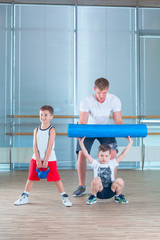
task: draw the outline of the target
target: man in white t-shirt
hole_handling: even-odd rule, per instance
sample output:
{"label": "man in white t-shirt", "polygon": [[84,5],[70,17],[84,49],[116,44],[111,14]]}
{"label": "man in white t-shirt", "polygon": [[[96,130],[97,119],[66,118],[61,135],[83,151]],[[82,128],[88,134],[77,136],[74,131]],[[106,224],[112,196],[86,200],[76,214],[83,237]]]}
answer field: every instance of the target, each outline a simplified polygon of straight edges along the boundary
{"label": "man in white t-shirt", "polygon": [[[83,99],[80,104],[80,124],[109,124],[109,118],[112,113],[113,115],[113,119],[115,124],[123,124],[121,113],[121,102],[119,98],[112,94],[108,93],[109,87],[109,83],[107,79],[103,78],[98,78],[95,82],[94,89],[95,93]],[[85,182],[87,166],[86,159],[82,151],[78,142],[77,143],[77,149],[76,151],[78,155],[77,169],[78,173],[79,182],[79,186],[75,192],[74,191],[73,196],[77,196],[77,197],[81,196],[85,193],[86,189]],[[89,154],[94,141],[96,139],[100,142],[100,144],[106,143],[110,145],[111,149],[111,159],[116,158],[116,153],[118,152],[116,139],[113,137],[110,138],[85,138],[84,143],[85,146]]]}

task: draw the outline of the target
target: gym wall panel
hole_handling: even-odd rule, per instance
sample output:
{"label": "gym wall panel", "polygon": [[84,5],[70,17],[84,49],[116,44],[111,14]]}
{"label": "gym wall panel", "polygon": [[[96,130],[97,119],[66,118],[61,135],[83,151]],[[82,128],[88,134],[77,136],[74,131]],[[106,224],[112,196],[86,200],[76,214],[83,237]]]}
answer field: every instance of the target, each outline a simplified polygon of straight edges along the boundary
{"label": "gym wall panel", "polygon": [[147,162],[158,161],[160,164],[160,146],[146,146],[145,149],[145,161]]}
{"label": "gym wall panel", "polygon": [[0,147],[0,164],[9,164],[10,162],[10,148]]}

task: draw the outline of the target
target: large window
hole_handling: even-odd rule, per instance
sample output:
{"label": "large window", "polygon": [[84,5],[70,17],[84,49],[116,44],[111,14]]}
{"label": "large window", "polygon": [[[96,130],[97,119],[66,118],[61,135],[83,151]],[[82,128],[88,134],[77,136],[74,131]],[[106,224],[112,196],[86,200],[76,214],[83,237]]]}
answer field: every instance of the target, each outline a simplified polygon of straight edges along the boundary
{"label": "large window", "polygon": [[26,114],[26,112],[33,114],[37,113],[37,109],[42,105],[46,103],[52,105],[55,109],[55,114],[73,114],[73,58],[73,19],[74,21],[73,12],[73,7],[55,6],[38,6],[16,5],[15,8],[15,97],[14,114]]}
{"label": "large window", "polygon": [[[38,115],[40,107],[45,104],[49,104],[53,106],[55,111],[55,115],[79,115],[79,105],[82,98],[92,93],[95,79],[100,77],[104,77],[108,79],[110,83],[110,92],[116,95],[121,99],[122,105],[122,115],[132,116],[137,115],[159,115],[159,110],[156,105],[160,100],[159,92],[160,84],[159,60],[160,52],[160,9],[112,7],[72,6],[17,4],[8,5],[6,4],[0,4],[0,80],[1,84],[0,93],[0,99],[1,103],[0,108],[1,113],[0,124],[0,148],[12,146],[14,149],[19,148],[32,148],[32,136],[14,136],[11,138],[5,134],[10,131],[10,121],[12,124],[12,130],[17,133],[32,132],[36,126],[40,124],[38,118],[18,118],[10,119],[6,116],[10,114],[17,115]],[[74,141],[66,136],[57,136],[56,143],[56,151],[58,159],[58,165],[64,167],[73,168],[76,156],[74,153]],[[56,128],[57,132],[67,132],[67,124],[72,122],[74,119],[54,119],[53,122]],[[125,139],[118,139],[118,146],[126,145]],[[137,120],[124,120],[124,123],[137,123]],[[139,146],[139,140],[134,141],[135,146]],[[156,132],[159,127],[156,124]]]}
{"label": "large window", "polygon": [[[118,96],[122,102],[122,111],[123,115],[136,115],[136,86],[135,63],[135,9],[129,8],[117,8],[95,7],[79,7],[78,10],[78,91],[78,103],[85,96],[92,92],[93,92],[94,81],[100,77],[106,77],[110,83],[110,92]],[[125,103],[127,98],[127,104]]]}

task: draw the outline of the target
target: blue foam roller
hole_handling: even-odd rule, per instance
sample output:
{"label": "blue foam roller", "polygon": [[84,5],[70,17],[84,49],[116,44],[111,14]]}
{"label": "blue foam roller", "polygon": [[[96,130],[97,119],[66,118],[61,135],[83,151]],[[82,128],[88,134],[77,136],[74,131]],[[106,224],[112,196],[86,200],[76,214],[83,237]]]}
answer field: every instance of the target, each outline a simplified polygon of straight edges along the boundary
{"label": "blue foam roller", "polygon": [[144,124],[99,124],[69,124],[68,127],[68,137],[80,137],[80,138],[85,136],[90,138],[92,137],[96,138],[103,137],[129,137],[127,136],[134,137],[146,137],[147,135],[147,126]]}

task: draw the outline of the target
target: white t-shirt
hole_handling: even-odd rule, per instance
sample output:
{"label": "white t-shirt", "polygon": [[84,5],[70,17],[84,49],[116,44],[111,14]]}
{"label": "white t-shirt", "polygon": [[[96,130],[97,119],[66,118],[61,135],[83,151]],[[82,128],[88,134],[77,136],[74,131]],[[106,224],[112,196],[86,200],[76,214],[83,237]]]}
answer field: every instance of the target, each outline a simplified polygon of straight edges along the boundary
{"label": "white t-shirt", "polygon": [[88,124],[108,124],[109,122],[109,118],[112,112],[121,111],[121,102],[119,98],[112,94],[108,93],[107,94],[105,101],[103,103],[99,103],[96,98],[95,94],[90,95],[83,99],[80,104],[80,111],[85,112],[89,112],[89,115]]}
{"label": "white t-shirt", "polygon": [[112,183],[114,180],[114,171],[115,167],[117,167],[119,165],[116,160],[116,159],[109,160],[107,164],[102,164],[98,161],[94,159],[93,160],[93,161],[91,165],[92,169],[93,167],[94,173],[94,178],[99,177],[100,177],[103,185],[103,187],[108,187],[110,183]]}
{"label": "white t-shirt", "polygon": [[[39,126],[37,129],[37,146],[41,162],[42,161],[44,161],[45,155],[48,147],[48,143],[50,131],[50,129],[54,127],[55,126],[51,125],[46,129],[41,129]],[[48,160],[49,161],[56,161],[56,157],[54,148],[55,146],[55,142],[54,142],[51,152],[50,156]],[[36,157],[34,153],[32,157],[32,158],[36,160]]]}

